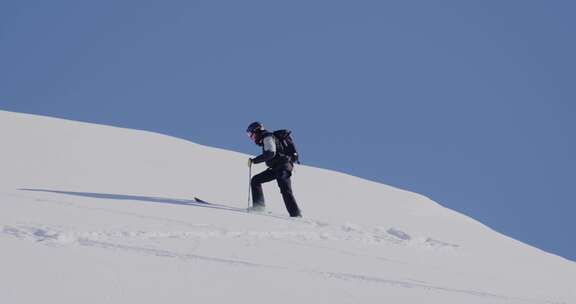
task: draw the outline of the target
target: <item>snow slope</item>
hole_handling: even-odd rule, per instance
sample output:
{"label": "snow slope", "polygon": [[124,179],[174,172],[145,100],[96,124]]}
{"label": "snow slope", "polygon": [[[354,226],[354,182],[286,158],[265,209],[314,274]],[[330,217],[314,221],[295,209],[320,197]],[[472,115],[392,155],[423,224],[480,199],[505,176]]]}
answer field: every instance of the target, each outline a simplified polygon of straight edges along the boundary
{"label": "snow slope", "polygon": [[172,303],[241,303],[287,303],[316,301],[337,303],[576,303],[576,265],[572,262],[539,250],[495,232],[475,220],[443,207],[423,196],[336,172],[304,166],[297,167],[294,178],[294,189],[305,218],[295,220],[284,217],[285,210],[275,183],[266,185],[265,192],[272,215],[245,214],[247,194],[247,155],[203,146],[159,134],[0,111],[0,249],[0,303],[157,303],[161,301]]}

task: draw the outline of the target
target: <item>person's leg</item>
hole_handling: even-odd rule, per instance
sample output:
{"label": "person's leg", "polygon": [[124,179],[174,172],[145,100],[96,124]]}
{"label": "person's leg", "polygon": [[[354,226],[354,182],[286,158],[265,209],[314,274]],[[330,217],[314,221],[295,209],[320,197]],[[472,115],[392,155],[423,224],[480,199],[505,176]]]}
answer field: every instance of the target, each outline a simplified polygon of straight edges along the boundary
{"label": "person's leg", "polygon": [[285,205],[291,217],[296,217],[301,216],[301,212],[294,197],[291,185],[291,172],[287,170],[281,170],[277,172],[276,180],[281,191]]}
{"label": "person's leg", "polygon": [[253,202],[253,207],[265,207],[265,201],[263,192],[262,188],[262,184],[273,180],[276,178],[275,173],[271,170],[266,170],[261,173],[254,176],[251,181],[251,185]]}

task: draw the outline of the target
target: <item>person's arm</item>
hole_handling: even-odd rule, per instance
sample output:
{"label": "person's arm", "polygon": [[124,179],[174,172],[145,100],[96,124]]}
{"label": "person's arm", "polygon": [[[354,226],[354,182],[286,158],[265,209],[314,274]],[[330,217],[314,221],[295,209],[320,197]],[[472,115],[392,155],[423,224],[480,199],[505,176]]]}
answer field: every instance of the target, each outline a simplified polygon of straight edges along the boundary
{"label": "person's arm", "polygon": [[263,154],[260,155],[252,160],[252,162],[256,164],[268,161],[274,158],[276,154],[276,146],[274,136],[271,135],[266,137],[263,140],[263,146],[264,150]]}

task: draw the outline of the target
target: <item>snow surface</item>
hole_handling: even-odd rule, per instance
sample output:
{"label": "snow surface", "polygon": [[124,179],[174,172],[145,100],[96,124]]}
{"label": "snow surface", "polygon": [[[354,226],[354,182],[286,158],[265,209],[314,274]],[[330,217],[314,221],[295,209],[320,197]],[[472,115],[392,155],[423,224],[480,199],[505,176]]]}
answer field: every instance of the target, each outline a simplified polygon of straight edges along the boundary
{"label": "snow surface", "polygon": [[248,214],[242,210],[247,206],[247,155],[203,146],[159,134],[0,111],[1,150],[0,157],[0,303],[212,303],[450,303],[576,303],[576,264],[504,236],[470,218],[446,208],[420,195],[336,172],[304,166],[297,166],[293,180],[296,197],[303,211],[304,219],[288,219],[275,182],[264,186],[270,215]]}

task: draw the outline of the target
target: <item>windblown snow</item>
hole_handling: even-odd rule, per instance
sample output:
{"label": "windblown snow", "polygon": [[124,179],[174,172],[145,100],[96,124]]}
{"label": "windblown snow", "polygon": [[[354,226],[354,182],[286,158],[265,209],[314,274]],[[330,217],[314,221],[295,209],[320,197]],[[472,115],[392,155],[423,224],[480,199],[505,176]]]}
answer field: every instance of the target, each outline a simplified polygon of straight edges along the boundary
{"label": "windblown snow", "polygon": [[0,157],[0,303],[201,303],[474,303],[576,303],[576,264],[529,246],[500,234],[470,218],[446,208],[420,195],[336,172],[304,166],[297,166],[293,179],[295,194],[304,215],[303,219],[289,219],[275,183],[267,184],[264,189],[270,214],[248,214],[244,210],[247,204],[247,155],[208,147],[154,133],[0,111],[1,150]]}

